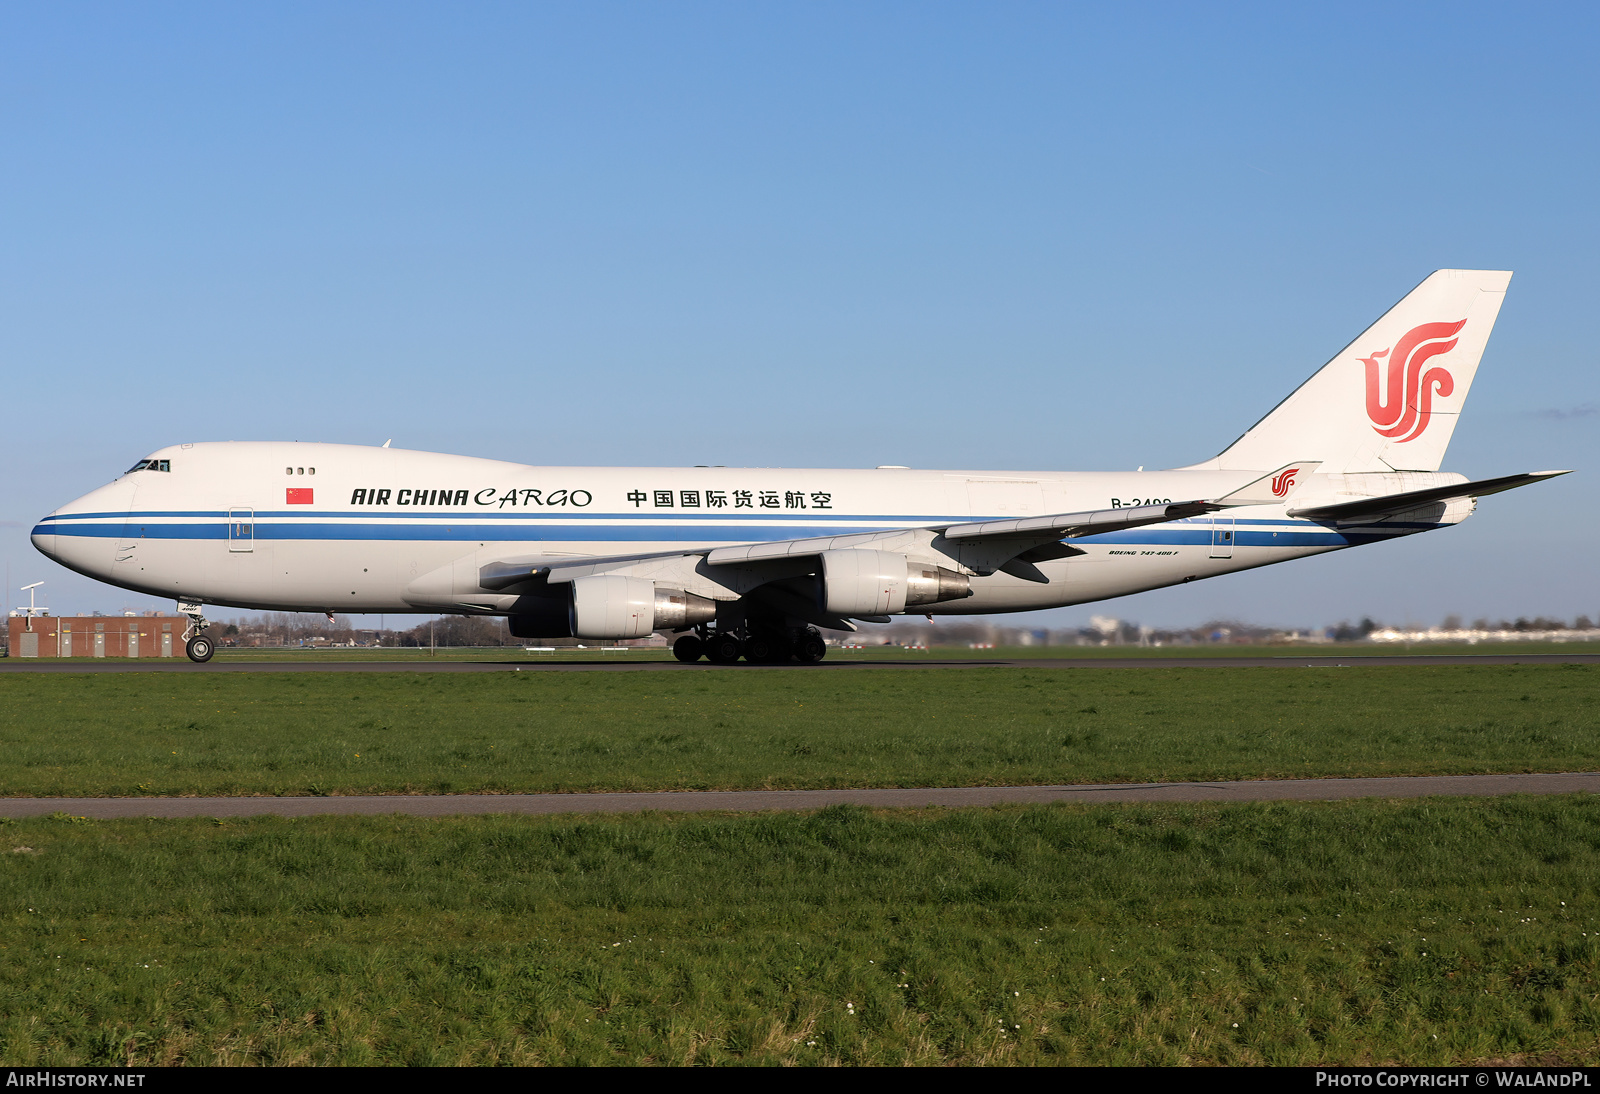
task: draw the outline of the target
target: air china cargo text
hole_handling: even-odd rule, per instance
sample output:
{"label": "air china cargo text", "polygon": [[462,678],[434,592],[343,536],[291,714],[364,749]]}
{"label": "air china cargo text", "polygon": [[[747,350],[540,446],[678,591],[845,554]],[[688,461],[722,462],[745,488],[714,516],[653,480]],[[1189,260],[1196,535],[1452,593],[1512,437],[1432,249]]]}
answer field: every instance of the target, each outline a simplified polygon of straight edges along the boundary
{"label": "air china cargo text", "polygon": [[465,489],[379,488],[358,488],[352,491],[350,505],[421,507],[464,506],[471,504],[482,507],[587,507],[594,499],[589,491],[581,489],[558,489],[554,490],[487,487],[473,491]]}

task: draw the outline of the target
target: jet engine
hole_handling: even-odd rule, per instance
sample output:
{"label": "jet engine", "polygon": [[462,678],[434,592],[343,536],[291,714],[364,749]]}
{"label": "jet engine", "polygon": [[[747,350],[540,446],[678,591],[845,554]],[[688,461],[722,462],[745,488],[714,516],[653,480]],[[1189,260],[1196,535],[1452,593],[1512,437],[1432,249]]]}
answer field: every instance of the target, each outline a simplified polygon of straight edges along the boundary
{"label": "jet engine", "polygon": [[658,630],[682,630],[715,619],[716,601],[677,589],[657,588],[652,580],[605,574],[576,579],[571,584],[550,586],[553,595],[521,597],[507,620],[513,637],[572,637],[602,639],[639,638]]}
{"label": "jet engine", "polygon": [[578,579],[572,582],[571,618],[573,636],[585,638],[638,638],[659,630],[676,630],[711,621],[716,615],[716,601],[680,590],[657,588],[652,580],[616,575],[602,574]]}
{"label": "jet engine", "polygon": [[897,614],[908,607],[961,599],[973,595],[969,577],[933,564],[912,561],[902,554],[864,549],[847,549],[822,552],[821,606],[830,614],[845,617]]}

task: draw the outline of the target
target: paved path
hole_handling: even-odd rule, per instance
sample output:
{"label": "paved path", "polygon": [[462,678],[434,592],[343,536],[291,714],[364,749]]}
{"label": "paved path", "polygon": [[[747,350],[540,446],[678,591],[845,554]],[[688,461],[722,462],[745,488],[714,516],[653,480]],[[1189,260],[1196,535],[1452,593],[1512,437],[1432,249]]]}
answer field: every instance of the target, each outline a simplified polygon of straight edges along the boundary
{"label": "paved path", "polygon": [[338,673],[391,672],[474,673],[519,671],[570,672],[843,671],[865,668],[893,669],[1007,667],[1043,669],[1274,668],[1312,667],[1316,668],[1475,665],[1600,664],[1600,654],[1494,654],[1318,656],[1296,655],[1204,657],[945,659],[921,661],[832,657],[817,665],[713,665],[704,661],[686,665],[675,661],[538,661],[345,661],[318,660],[318,654],[308,653],[303,660],[238,660],[228,657],[199,666],[184,659],[156,660],[66,660],[6,658],[0,661],[0,673],[270,673],[325,672]]}
{"label": "paved path", "polygon": [[1068,785],[1064,786],[632,793],[592,793],[513,795],[389,795],[334,797],[116,798],[0,798],[0,817],[21,817],[64,813],[101,819],[123,817],[239,817],[256,815],[403,814],[419,816],[723,811],[746,812],[813,810],[836,804],[899,808],[988,806],[1013,803],[1182,802],[1255,802],[1527,794],[1600,793],[1600,772],[1577,773],[1252,781],[1203,783]]}

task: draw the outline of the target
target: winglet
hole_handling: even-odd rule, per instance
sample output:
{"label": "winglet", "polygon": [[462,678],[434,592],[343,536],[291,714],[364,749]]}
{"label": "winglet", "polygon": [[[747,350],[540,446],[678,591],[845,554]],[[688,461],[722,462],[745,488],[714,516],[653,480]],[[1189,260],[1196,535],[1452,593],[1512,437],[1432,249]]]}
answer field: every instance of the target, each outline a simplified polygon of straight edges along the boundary
{"label": "winglet", "polygon": [[1213,504],[1222,507],[1273,504],[1286,501],[1321,465],[1321,461],[1301,461],[1287,465],[1256,480],[1222,498],[1216,500]]}

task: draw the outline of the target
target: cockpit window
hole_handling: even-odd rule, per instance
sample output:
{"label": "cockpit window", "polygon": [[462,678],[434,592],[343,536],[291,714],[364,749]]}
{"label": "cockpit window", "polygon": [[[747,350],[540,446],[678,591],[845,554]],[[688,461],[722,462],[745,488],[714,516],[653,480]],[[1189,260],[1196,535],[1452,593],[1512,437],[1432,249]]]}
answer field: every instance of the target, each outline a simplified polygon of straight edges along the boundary
{"label": "cockpit window", "polygon": [[145,470],[165,472],[170,472],[170,460],[144,459],[137,462],[127,473]]}

